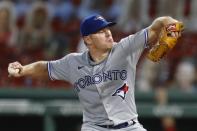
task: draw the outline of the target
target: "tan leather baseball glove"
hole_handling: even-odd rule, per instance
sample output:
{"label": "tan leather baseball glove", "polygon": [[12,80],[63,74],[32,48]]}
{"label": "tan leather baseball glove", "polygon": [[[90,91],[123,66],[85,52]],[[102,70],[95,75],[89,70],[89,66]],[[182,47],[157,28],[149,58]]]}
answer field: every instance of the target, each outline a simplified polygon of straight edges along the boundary
{"label": "tan leather baseball glove", "polygon": [[158,43],[152,47],[149,51],[147,56],[151,61],[156,62],[160,61],[177,43],[177,41],[179,37],[174,37],[172,33],[176,33],[175,32],[179,33],[183,32],[184,28],[184,27],[183,23],[179,22],[176,23],[167,25],[162,31],[162,32],[159,39]]}

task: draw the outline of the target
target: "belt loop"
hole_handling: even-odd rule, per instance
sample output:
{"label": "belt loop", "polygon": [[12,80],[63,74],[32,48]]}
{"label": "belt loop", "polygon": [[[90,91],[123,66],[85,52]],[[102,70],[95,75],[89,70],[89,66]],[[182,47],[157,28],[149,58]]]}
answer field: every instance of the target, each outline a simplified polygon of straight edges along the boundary
{"label": "belt loop", "polygon": [[135,125],[136,123],[132,118],[132,123],[133,121],[132,125]]}

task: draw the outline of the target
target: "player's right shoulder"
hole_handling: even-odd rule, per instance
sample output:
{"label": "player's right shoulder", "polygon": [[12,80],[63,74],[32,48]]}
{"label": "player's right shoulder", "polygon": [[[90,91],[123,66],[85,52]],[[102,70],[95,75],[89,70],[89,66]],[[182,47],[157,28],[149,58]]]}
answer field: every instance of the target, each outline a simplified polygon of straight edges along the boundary
{"label": "player's right shoulder", "polygon": [[72,60],[70,61],[78,60],[82,59],[84,53],[70,53],[68,54],[61,59],[63,59],[67,61],[69,61]]}
{"label": "player's right shoulder", "polygon": [[71,53],[67,55],[64,57],[73,58],[77,58],[82,57],[83,53]]}
{"label": "player's right shoulder", "polygon": [[75,63],[80,61],[84,61],[83,60],[84,53],[70,53],[61,58],[56,60],[52,60],[48,62],[50,63],[71,63],[75,62]]}

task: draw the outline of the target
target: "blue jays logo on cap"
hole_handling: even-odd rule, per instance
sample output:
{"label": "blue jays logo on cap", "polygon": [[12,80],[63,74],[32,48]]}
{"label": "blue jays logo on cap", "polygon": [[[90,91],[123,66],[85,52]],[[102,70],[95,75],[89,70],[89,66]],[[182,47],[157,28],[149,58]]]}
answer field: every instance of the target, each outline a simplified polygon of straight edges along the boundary
{"label": "blue jays logo on cap", "polygon": [[80,27],[81,35],[83,36],[87,36],[91,34],[95,33],[102,29],[106,27],[112,26],[116,24],[115,22],[109,22],[100,15],[96,14],[97,15],[93,15],[85,18],[82,22]]}
{"label": "blue jays logo on cap", "polygon": [[96,20],[100,20],[105,21],[105,20],[102,16],[98,16],[94,19]]}
{"label": "blue jays logo on cap", "polygon": [[125,99],[125,96],[128,91],[128,87],[129,88],[126,83],[125,84],[115,91],[115,93],[111,96],[119,96],[123,99]]}

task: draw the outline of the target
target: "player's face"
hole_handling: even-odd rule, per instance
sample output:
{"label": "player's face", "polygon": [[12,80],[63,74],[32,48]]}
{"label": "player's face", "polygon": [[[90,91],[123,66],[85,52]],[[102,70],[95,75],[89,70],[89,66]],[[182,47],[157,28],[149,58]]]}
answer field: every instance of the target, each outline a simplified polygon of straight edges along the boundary
{"label": "player's face", "polygon": [[111,32],[109,28],[105,28],[95,33],[90,35],[89,38],[90,36],[90,42],[91,46],[95,49],[102,50],[108,50],[112,48],[114,40],[113,42],[113,40]]}

